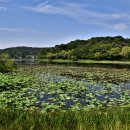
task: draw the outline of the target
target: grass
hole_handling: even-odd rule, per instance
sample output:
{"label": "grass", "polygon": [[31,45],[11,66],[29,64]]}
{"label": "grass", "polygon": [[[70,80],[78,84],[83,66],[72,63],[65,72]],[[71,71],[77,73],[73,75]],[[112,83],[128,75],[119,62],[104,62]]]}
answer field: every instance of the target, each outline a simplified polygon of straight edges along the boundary
{"label": "grass", "polygon": [[26,110],[6,109],[1,109],[0,112],[0,130],[129,130],[130,128],[130,109],[122,108],[108,108],[108,109],[93,111],[94,110],[88,111],[84,111],[82,110],[73,112],[71,111],[62,112],[58,111],[46,113],[41,113],[40,111],[36,110],[30,110],[24,111]]}
{"label": "grass", "polygon": [[57,59],[52,60],[44,59],[40,61],[43,62],[48,62],[61,63],[78,63],[91,64],[89,63],[94,64],[125,64],[123,65],[127,64],[125,65],[130,65],[130,61],[113,61],[103,60],[99,61],[93,60],[84,60],[80,59],[75,61],[71,60],[67,60]]}
{"label": "grass", "polygon": [[130,64],[130,61],[109,61],[105,60],[101,61],[89,60],[79,60],[76,62],[81,63],[94,63],[107,64]]}

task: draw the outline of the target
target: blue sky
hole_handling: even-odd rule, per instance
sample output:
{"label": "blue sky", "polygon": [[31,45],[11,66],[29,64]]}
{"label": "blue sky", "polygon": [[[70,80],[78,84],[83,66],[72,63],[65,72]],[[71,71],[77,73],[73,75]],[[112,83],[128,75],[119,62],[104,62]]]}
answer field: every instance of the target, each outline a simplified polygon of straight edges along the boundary
{"label": "blue sky", "polygon": [[81,39],[87,39],[92,37],[101,36],[114,36],[121,35],[125,37],[130,37],[130,11],[129,7],[130,3],[130,0],[0,0],[0,48],[5,48],[9,47],[22,46],[45,47],[55,46],[56,44],[67,43],[72,40]]}

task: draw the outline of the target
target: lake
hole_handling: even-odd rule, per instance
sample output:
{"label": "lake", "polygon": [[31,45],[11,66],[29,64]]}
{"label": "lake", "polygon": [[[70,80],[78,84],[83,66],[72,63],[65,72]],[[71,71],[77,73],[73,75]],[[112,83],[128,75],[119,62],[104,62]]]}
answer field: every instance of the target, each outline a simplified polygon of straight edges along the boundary
{"label": "lake", "polygon": [[0,106],[2,107],[11,106],[21,108],[27,108],[36,107],[42,111],[59,110],[64,110],[68,109],[75,110],[85,109],[86,110],[95,109],[114,106],[128,107],[130,104],[130,69],[125,66],[121,65],[115,66],[108,65],[108,66],[104,65],[94,64],[95,65],[90,64],[86,64],[82,65],[76,64],[72,65],[68,64],[55,64],[45,63],[43,64],[19,65],[17,70],[12,73],[6,74],[1,74],[0,77],[1,81],[0,85],[2,89],[0,95]]}
{"label": "lake", "polygon": [[32,65],[24,65],[21,67],[23,72],[25,71],[28,72],[38,79],[41,82],[42,86],[38,87],[34,92],[33,89],[29,89],[28,93],[37,93],[37,101],[35,105],[41,108],[52,109],[50,108],[56,109],[54,108],[65,109],[69,108],[72,109],[78,109],[82,107],[87,109],[100,107],[121,106],[128,106],[130,102],[130,71],[125,65],[124,67],[119,65],[117,66],[112,66],[110,65],[106,67],[105,65],[81,65],[77,64],[73,65],[67,64],[56,64],[52,63],[54,64]]}

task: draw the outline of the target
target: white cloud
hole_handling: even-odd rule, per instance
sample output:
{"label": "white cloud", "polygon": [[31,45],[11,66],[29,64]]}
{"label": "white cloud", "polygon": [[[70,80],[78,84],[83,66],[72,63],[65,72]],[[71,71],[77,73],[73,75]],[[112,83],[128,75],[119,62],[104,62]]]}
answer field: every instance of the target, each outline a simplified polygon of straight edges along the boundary
{"label": "white cloud", "polygon": [[114,29],[119,30],[126,30],[130,27],[126,24],[124,23],[117,23],[119,24],[115,24],[113,27]]}
{"label": "white cloud", "polygon": [[65,15],[73,17],[77,17],[81,16],[93,18],[95,17],[96,18],[102,18],[107,19],[111,18],[112,19],[117,19],[124,18],[128,16],[128,14],[124,13],[112,13],[114,14],[106,13],[102,13],[86,9],[83,5],[81,5],[74,3],[66,3],[62,4],[55,6],[57,5],[49,4],[49,2],[47,1],[42,3],[34,7],[24,7],[27,9],[37,12],[41,13],[54,14]]}
{"label": "white cloud", "polygon": [[14,28],[0,27],[1,32],[2,31],[15,32],[24,32],[26,30],[22,29]]}
{"label": "white cloud", "polygon": [[[55,3],[50,3],[49,0],[47,1],[45,1],[35,6],[17,6],[18,8],[22,8],[28,10],[39,13],[48,14],[54,14],[66,16],[74,19],[78,22],[82,24],[88,24],[92,25],[103,26],[110,29],[121,30],[126,30],[130,27],[125,22],[130,20],[130,15],[127,13],[126,12],[122,13],[118,13],[100,12],[88,8],[92,6],[90,6],[77,3],[66,3],[62,1],[54,4]],[[5,11],[10,10],[11,7],[16,8],[16,6],[14,5],[10,5],[7,1],[8,0],[0,0],[0,2],[6,3],[7,2],[7,4],[0,4],[0,11]],[[17,32],[21,32],[28,31],[28,30],[19,29],[15,28],[11,28],[1,27],[0,30],[3,31]],[[36,33],[38,32],[32,31],[29,32],[32,33]],[[35,1],[42,1],[40,0],[32,0]],[[122,21],[120,24],[120,20]]]}
{"label": "white cloud", "polygon": [[[37,5],[37,6],[24,7],[24,8],[35,12],[47,14],[54,14],[67,16],[72,18],[81,23],[88,24],[102,25],[105,26],[109,27],[109,25],[108,23],[118,20],[130,20],[130,15],[126,13],[107,13],[94,11],[87,8],[83,5],[75,3],[65,3],[61,2],[56,5],[48,3],[50,2],[48,1],[46,1],[42,3]],[[120,29],[127,29],[127,27],[126,26],[122,24],[118,24],[116,25],[113,24],[111,25],[115,27],[113,28],[118,30],[120,25]]]}
{"label": "white cloud", "polygon": [[4,27],[0,27],[0,31],[10,32],[19,33],[27,33],[31,34],[29,33],[37,35],[42,35],[42,36],[46,34],[43,33],[38,31],[27,29],[18,28]]}

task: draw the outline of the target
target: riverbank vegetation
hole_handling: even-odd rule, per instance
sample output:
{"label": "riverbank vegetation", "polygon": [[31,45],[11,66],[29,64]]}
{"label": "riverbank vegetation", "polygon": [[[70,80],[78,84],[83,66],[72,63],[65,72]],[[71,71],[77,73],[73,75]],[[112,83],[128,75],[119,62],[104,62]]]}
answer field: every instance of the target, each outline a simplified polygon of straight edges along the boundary
{"label": "riverbank vegetation", "polygon": [[42,113],[37,110],[25,110],[27,111],[20,109],[21,110],[15,109],[3,109],[5,110],[0,109],[0,129],[3,130],[129,130],[130,126],[130,110],[125,108],[110,108],[108,109],[97,110],[85,111],[82,110],[78,111],[68,111],[64,112],[58,111],[46,113]]}
{"label": "riverbank vegetation", "polygon": [[2,73],[13,71],[11,70],[16,69],[16,64],[14,60],[12,60],[10,56],[8,56],[10,55],[6,53],[2,53],[1,55],[0,53],[0,72],[4,72]]}
{"label": "riverbank vegetation", "polygon": [[[88,60],[84,59],[74,60],[76,61],[69,59],[71,60],[67,59],[69,60],[61,59],[51,59],[53,60],[45,59],[39,59],[41,60],[37,60],[34,62],[32,62],[36,64],[39,63],[45,63],[52,64],[50,63],[54,64],[52,63],[57,64],[62,64],[77,65],[82,65],[80,66],[85,65],[86,65],[86,66],[90,64],[91,65],[95,65],[93,64],[98,65],[103,65],[103,64],[107,66],[108,64],[108,66],[111,65],[115,65],[113,64],[118,65],[123,65],[121,66],[126,65],[130,65],[130,61],[117,61],[113,60],[115,61],[105,60]],[[28,61],[29,60],[21,60],[20,63],[26,64]]]}
{"label": "riverbank vegetation", "polygon": [[72,129],[79,130],[79,129],[83,130],[87,129],[94,130],[103,130],[107,129],[118,130],[120,129],[125,130],[130,128],[129,116],[130,102],[130,89],[129,85],[130,77],[130,70],[126,68],[126,69],[113,68],[91,67],[74,66],[60,65],[31,65],[26,66],[18,66],[18,69],[8,73],[0,73],[0,129],[4,130],[8,129],[12,130],[19,129],[23,130],[34,129],[45,130],[54,129],[61,129],[67,130]]}

